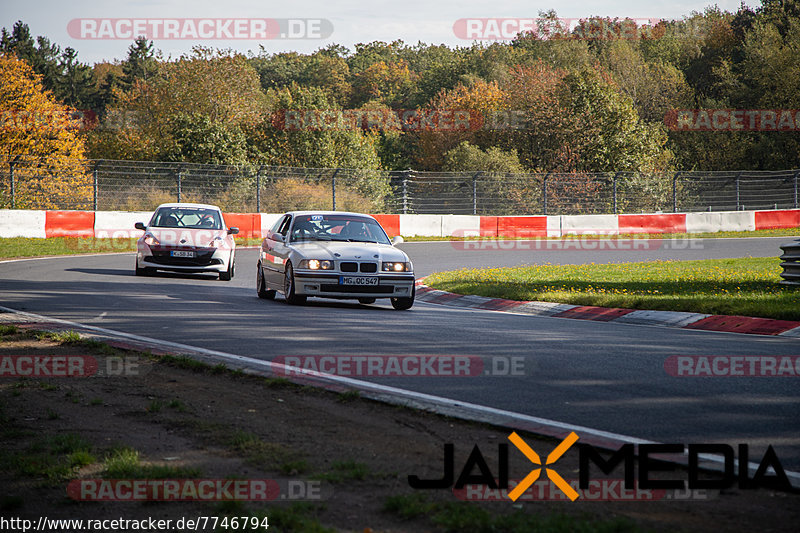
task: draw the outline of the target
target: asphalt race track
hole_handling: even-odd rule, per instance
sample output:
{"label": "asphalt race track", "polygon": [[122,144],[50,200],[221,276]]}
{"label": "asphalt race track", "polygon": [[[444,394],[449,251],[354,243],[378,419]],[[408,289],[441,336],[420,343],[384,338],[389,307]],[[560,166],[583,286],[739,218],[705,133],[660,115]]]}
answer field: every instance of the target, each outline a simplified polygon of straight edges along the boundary
{"label": "asphalt race track", "polygon": [[[459,309],[418,302],[411,311],[395,312],[387,302],[368,306],[347,302],[312,300],[303,307],[287,306],[280,296],[274,301],[259,300],[255,293],[256,249],[240,249],[237,254],[237,275],[232,282],[220,282],[213,276],[163,274],[150,278],[133,277],[133,254],[61,257],[0,263],[0,305],[16,309],[119,331],[267,360],[288,355],[460,355],[518,357],[524,362],[524,376],[431,377],[374,379],[384,384],[659,442],[751,444],[751,460],[758,460],[768,444],[774,445],[785,469],[800,471],[800,378],[678,378],[666,374],[663,361],[671,355],[800,355],[800,339],[721,333],[506,314],[488,311]],[[775,238],[678,241],[668,250],[663,243],[637,249],[535,249],[536,243],[508,245],[511,249],[464,249],[464,243],[407,243],[400,246],[412,256],[418,277],[453,268],[545,263],[627,262],[651,259],[688,259],[779,255],[779,244],[792,238]]]}

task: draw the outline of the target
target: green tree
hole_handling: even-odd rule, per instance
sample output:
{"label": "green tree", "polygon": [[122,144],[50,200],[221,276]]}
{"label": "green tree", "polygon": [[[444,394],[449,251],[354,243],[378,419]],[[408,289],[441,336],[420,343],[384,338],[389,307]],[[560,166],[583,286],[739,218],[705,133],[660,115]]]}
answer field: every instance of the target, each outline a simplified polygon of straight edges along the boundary
{"label": "green tree", "polygon": [[491,147],[486,150],[481,150],[479,146],[471,145],[468,141],[464,141],[455,148],[445,154],[442,170],[455,172],[470,171],[482,171],[493,174],[513,174],[524,173],[525,169],[520,162],[516,150],[504,151],[497,147]]}

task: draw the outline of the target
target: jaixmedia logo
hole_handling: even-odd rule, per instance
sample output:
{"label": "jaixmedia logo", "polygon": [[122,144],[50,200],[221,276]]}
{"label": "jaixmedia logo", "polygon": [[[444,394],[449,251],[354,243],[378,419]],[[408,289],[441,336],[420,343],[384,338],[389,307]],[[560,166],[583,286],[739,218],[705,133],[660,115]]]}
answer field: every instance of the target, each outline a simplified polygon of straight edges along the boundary
{"label": "jaixmedia logo", "polygon": [[[451,443],[444,444],[443,476],[439,479],[421,479],[415,475],[408,475],[409,485],[415,489],[453,489],[457,491],[478,485],[507,491],[508,500],[517,501],[541,478],[544,469],[545,477],[573,502],[581,496],[575,488],[586,491],[594,481],[591,476],[599,471],[608,476],[621,466],[623,470],[623,485],[626,490],[644,491],[651,490],[667,490],[682,491],[691,490],[726,489],[736,485],[741,489],[753,489],[761,487],[790,491],[792,487],[776,453],[771,445],[767,448],[753,476],[749,476],[749,445],[740,443],[736,450],[732,445],[716,443],[690,444],[673,443],[663,444],[639,444],[636,450],[633,444],[624,444],[616,451],[609,452],[584,443],[577,444],[579,468],[579,479],[576,488],[558,473],[555,465],[580,439],[573,431],[548,454],[543,464],[539,455],[514,431],[507,438],[535,467],[514,486],[510,488],[509,465],[509,444],[498,443],[496,477],[478,446],[474,445],[456,480],[455,475],[455,446]],[[722,458],[724,466],[721,472],[710,472],[699,464],[710,457]],[[687,457],[688,463],[685,469],[656,456]],[[666,475],[672,470],[673,477]]]}

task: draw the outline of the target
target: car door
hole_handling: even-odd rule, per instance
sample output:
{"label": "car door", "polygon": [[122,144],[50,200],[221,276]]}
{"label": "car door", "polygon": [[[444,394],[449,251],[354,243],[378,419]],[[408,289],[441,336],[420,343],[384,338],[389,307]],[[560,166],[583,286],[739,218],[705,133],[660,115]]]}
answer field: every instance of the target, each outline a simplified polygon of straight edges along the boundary
{"label": "car door", "polygon": [[275,230],[270,230],[262,245],[262,264],[267,284],[273,288],[282,288],[283,284],[283,277],[285,262],[285,258],[288,254],[287,248],[285,242],[292,219],[291,215],[285,215]]}

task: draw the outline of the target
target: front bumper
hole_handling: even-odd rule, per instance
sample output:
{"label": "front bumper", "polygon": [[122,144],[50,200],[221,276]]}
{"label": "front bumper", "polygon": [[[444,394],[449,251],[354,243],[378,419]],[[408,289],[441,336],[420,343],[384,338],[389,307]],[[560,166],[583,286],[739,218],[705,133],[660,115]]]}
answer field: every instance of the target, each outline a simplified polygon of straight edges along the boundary
{"label": "front bumper", "polygon": [[[160,246],[152,247],[143,244],[138,247],[137,254],[137,259],[140,268],[148,268],[180,272],[227,272],[230,260],[233,255],[233,250],[217,248],[184,248]],[[195,253],[194,257],[175,257],[171,256],[171,251],[191,251]]]}
{"label": "front bumper", "polygon": [[343,276],[353,276],[353,273],[321,273],[317,271],[295,270],[295,293],[300,295],[329,298],[346,299],[369,298],[406,298],[412,296],[415,279],[413,273],[399,274],[394,273],[386,274],[375,274],[365,276],[372,278],[378,277],[378,285],[344,285],[339,282]]}

